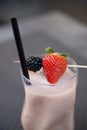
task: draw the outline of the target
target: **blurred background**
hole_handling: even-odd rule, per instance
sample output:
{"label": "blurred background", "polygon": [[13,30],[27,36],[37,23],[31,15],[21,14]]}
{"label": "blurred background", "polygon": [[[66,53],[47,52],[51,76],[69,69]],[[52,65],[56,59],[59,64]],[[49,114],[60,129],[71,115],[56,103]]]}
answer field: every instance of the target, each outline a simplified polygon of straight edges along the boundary
{"label": "blurred background", "polygon": [[31,17],[37,15],[43,14],[44,13],[48,13],[48,12],[56,10],[61,11],[71,16],[77,20],[78,20],[86,24],[87,22],[87,1],[85,0],[0,0],[0,23],[3,24],[7,22],[9,17],[11,17],[15,16],[20,18]]}
{"label": "blurred background", "polygon": [[[0,130],[23,130],[21,124],[20,120],[21,112],[25,95],[23,86],[21,81],[19,69],[19,64],[14,64],[13,61],[19,59],[11,26],[10,19],[12,17],[16,17],[18,20],[19,27],[21,35],[25,53],[26,57],[30,55],[42,53],[47,46],[51,46],[56,51],[67,53],[69,53],[71,57],[75,59],[78,65],[79,64],[87,65],[87,0],[0,0]],[[87,82],[86,78],[87,74],[87,69],[79,69],[79,80],[77,88],[76,96],[75,113],[75,130],[87,130]]]}

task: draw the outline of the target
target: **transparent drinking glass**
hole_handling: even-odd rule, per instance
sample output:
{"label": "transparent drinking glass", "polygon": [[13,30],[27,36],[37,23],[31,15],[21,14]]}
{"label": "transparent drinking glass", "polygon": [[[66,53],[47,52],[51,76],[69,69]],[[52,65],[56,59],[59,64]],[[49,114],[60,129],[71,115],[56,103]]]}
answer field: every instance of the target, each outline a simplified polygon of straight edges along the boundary
{"label": "transparent drinking glass", "polygon": [[[31,79],[31,74],[30,76],[30,80],[25,77],[21,71],[21,75],[23,83],[25,93],[25,97],[22,111],[21,118],[21,122],[24,130],[74,130],[74,113],[76,94],[76,87],[78,83],[78,68],[74,67],[68,67],[71,73],[72,73],[69,77],[64,80],[59,81],[57,82],[61,82],[59,84],[51,85],[48,83],[41,82],[41,80],[40,78],[36,80]],[[70,58],[67,58],[67,62],[69,65],[73,65],[77,63],[72,59]]]}

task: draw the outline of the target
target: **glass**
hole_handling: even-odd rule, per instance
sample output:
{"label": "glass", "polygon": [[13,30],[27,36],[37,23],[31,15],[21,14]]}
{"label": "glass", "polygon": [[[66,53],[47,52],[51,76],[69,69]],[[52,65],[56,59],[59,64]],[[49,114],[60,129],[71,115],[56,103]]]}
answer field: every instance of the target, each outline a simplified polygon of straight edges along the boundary
{"label": "glass", "polygon": [[[76,88],[78,81],[78,68],[72,67],[69,68],[73,73],[74,74],[64,80],[62,80],[62,83],[57,84],[53,85],[53,86],[46,83],[41,83],[40,81],[42,80],[38,79],[37,81],[31,80],[26,79],[22,73],[21,74],[22,79],[24,87],[25,94],[25,98],[22,112],[21,117],[21,122],[24,129],[25,130],[74,130],[74,112],[76,93]],[[67,58],[67,63],[71,65],[76,64],[76,63],[73,59],[69,58]],[[61,82],[60,80],[59,82]],[[47,87],[48,86],[50,87]]]}

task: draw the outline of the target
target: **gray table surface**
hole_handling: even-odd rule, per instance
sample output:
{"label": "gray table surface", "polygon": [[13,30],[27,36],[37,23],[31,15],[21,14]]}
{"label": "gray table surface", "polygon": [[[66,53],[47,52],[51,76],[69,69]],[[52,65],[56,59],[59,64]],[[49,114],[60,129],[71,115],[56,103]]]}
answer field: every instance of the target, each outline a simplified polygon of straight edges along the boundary
{"label": "gray table surface", "polygon": [[[52,12],[54,13],[47,14],[31,20],[27,19],[21,22],[19,19],[19,23],[23,44],[26,57],[30,56],[28,55],[38,54],[42,53],[47,46],[49,46],[53,47],[56,51],[63,52],[68,52],[72,58],[76,60],[78,64],[82,64],[87,65],[87,35],[87,27],[76,21],[66,15],[59,12]],[[1,34],[0,41],[0,130],[22,130],[22,127],[20,121],[21,112],[24,99],[24,89],[21,81],[19,69],[19,65],[18,64],[14,64],[13,61],[18,59],[18,56],[12,31],[10,23],[7,27],[2,30],[0,30],[0,36]],[[79,72],[79,82],[77,88],[76,98],[75,111],[75,130],[87,130],[87,77],[87,69],[80,69]]]}

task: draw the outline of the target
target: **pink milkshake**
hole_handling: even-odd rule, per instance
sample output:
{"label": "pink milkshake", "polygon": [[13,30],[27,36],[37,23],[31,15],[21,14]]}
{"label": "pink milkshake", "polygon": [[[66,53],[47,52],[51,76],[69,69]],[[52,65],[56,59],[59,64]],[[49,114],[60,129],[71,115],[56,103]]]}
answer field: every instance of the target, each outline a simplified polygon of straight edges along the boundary
{"label": "pink milkshake", "polygon": [[[20,35],[16,18],[12,18],[11,21],[17,48],[20,60],[22,70],[23,74],[21,72],[21,75],[24,87],[25,95],[25,99],[22,112],[21,118],[21,122],[24,130],[74,130],[74,109],[76,93],[77,80],[78,75],[78,71],[79,70],[74,67],[72,68],[68,68],[67,64],[75,64],[75,63],[72,59],[68,58],[66,58],[65,54],[61,54],[55,53],[52,49],[48,47],[46,50],[46,54],[43,58],[37,57],[32,56],[26,61],[24,53]],[[28,70],[33,72],[35,73],[30,73],[30,71],[28,75]]]}
{"label": "pink milkshake", "polygon": [[[21,119],[22,125],[24,129],[25,130],[74,130],[74,110],[76,93],[76,89],[78,78],[78,69],[74,67],[72,68],[67,67],[64,73],[60,78],[56,84],[51,84],[47,81],[42,68],[41,70],[35,73],[31,72],[29,72],[30,76],[30,80],[27,79],[21,74],[25,92],[25,99],[22,112]],[[75,63],[72,59],[68,58],[67,60],[67,64],[75,64]],[[32,84],[29,84],[30,83]]]}

